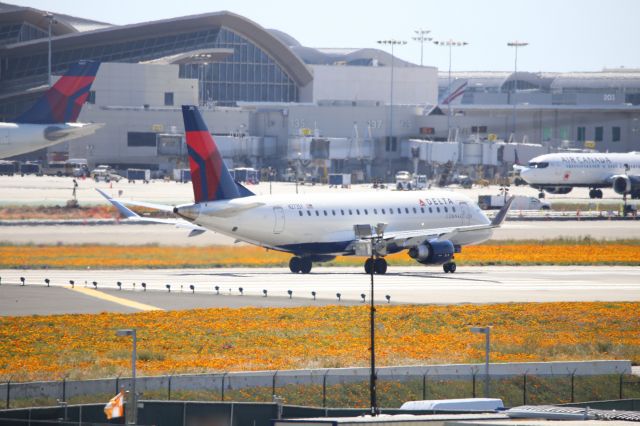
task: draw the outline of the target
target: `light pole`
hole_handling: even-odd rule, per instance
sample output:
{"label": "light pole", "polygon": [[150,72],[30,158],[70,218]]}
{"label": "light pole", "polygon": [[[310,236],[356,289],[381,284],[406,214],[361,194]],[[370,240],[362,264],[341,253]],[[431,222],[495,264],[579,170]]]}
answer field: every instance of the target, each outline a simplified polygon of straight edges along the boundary
{"label": "light pole", "polygon": [[517,68],[518,48],[527,46],[528,42],[514,41],[512,42],[508,42],[507,45],[511,47],[514,47],[515,51],[514,71],[513,92],[512,96],[513,110],[513,134],[515,139],[516,127],[516,104],[517,82]]}
{"label": "light pole", "polygon": [[415,41],[416,41],[420,42],[421,54],[420,59],[421,57],[420,66],[423,66],[423,52],[424,42],[427,41],[432,41],[432,38],[427,36],[431,31],[429,30],[420,29],[418,30],[414,30],[414,33],[417,35],[411,38]]}
{"label": "light pole", "polygon": [[[460,47],[468,45],[469,43],[465,41],[458,41],[450,39],[448,40],[434,40],[433,43],[439,46],[445,46],[449,48],[449,58],[448,81],[448,93],[447,97],[451,95],[451,78],[452,56],[452,47]],[[450,102],[448,102],[447,124],[448,132],[448,140],[450,139],[451,129],[451,116],[452,110]]]}
{"label": "light pole", "polygon": [[470,331],[474,333],[485,334],[485,373],[484,394],[485,398],[489,398],[489,370],[490,348],[490,334],[491,326],[486,326],[484,327],[472,327]]}
{"label": "light pole", "polygon": [[[376,247],[383,238],[385,229],[387,225],[386,223],[379,223],[374,226],[368,225],[354,225],[354,232],[357,238],[363,240],[370,240],[370,261],[371,265],[369,270],[370,276],[370,370],[370,412],[371,416],[377,416],[379,413],[377,402],[377,379],[375,359],[375,311],[376,313],[374,298],[374,280],[376,253]],[[362,297],[366,297],[363,292]]]}
{"label": "light pole", "polygon": [[129,424],[137,424],[137,405],[136,382],[136,361],[137,357],[136,353],[137,349],[137,342],[136,329],[121,329],[116,331],[116,336],[121,337],[132,336],[132,373],[131,396],[130,400],[131,402],[131,409],[128,414],[129,414]]}
{"label": "light pole", "polygon": [[52,84],[52,25],[57,23],[52,13],[47,12],[44,16],[48,21],[48,83],[50,87]]}
{"label": "light pole", "polygon": [[381,40],[377,41],[378,44],[387,45],[391,45],[391,66],[390,89],[390,111],[389,134],[389,144],[391,150],[393,138],[393,98],[394,76],[394,47],[397,45],[406,45],[407,41],[391,39],[389,40]]}

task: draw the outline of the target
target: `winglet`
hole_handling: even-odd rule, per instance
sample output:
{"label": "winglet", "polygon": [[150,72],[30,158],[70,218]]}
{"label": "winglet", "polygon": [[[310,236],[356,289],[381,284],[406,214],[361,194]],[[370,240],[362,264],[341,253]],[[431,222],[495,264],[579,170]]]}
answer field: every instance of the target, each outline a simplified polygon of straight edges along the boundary
{"label": "winglet", "polygon": [[139,218],[140,216],[125,206],[121,203],[115,200],[103,191],[98,188],[95,189],[114,206],[119,211],[122,216],[128,219],[131,218]]}
{"label": "winglet", "polygon": [[515,198],[515,196],[511,196],[505,203],[504,205],[493,219],[491,222],[491,226],[494,227],[498,227],[503,223],[510,208]]}

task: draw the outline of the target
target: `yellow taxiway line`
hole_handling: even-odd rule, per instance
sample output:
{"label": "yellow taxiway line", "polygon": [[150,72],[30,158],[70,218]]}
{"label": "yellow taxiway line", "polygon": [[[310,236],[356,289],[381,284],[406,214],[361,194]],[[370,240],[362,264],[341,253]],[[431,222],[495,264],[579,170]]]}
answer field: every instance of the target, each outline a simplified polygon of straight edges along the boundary
{"label": "yellow taxiway line", "polygon": [[124,306],[143,311],[161,311],[165,309],[133,301],[127,299],[114,296],[110,295],[94,289],[80,287],[76,287],[71,289],[72,290],[96,298]]}

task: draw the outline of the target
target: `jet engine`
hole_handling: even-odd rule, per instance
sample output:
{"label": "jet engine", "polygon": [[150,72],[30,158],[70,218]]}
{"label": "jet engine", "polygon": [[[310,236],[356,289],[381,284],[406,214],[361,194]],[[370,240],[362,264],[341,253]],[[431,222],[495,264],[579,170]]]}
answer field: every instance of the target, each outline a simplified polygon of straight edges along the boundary
{"label": "jet engine", "polygon": [[543,190],[551,194],[567,194],[572,191],[573,187],[568,187],[558,186],[552,187],[548,186],[550,187],[544,187]]}
{"label": "jet engine", "polygon": [[631,194],[632,198],[636,198],[640,196],[640,177],[636,176],[621,175],[617,175],[612,178],[613,185],[612,186],[615,192],[621,195],[627,194]]}
{"label": "jet engine", "polygon": [[434,239],[411,248],[408,252],[409,256],[422,264],[428,265],[431,264],[443,264],[449,262],[453,258],[455,251],[454,244],[448,240],[438,240]]}

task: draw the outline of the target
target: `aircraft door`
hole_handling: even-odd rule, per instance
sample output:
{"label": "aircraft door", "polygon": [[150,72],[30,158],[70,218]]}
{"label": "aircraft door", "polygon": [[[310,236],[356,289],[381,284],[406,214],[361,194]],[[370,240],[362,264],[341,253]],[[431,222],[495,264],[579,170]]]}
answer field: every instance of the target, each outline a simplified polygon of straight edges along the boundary
{"label": "aircraft door", "polygon": [[459,202],[461,220],[460,224],[463,226],[469,225],[470,223],[471,215],[471,211],[467,203],[465,202]]}
{"label": "aircraft door", "polygon": [[283,232],[285,224],[285,218],[284,211],[282,207],[274,207],[273,209],[275,222],[274,223],[273,233],[275,234],[279,234]]}

